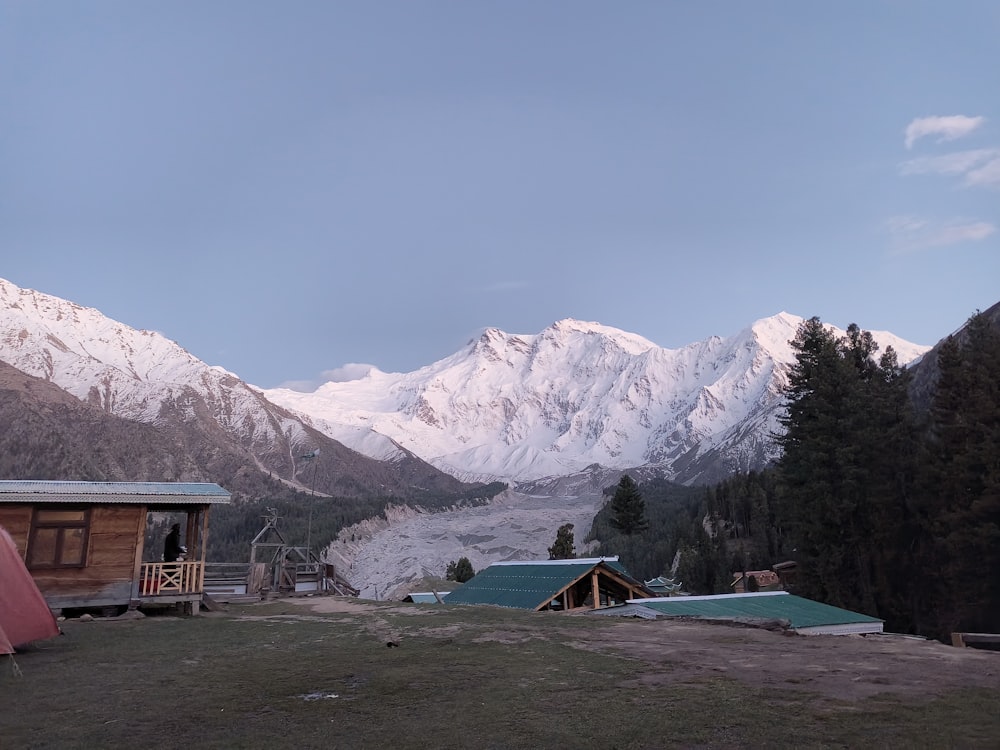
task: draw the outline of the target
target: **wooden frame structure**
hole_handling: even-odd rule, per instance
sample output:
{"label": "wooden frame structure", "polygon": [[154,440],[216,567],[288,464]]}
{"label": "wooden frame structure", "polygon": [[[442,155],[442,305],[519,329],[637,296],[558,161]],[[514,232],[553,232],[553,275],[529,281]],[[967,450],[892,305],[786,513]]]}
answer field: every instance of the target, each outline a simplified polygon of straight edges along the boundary
{"label": "wooden frame structure", "polygon": [[[359,591],[338,575],[333,565],[322,561],[308,546],[297,546],[289,545],[278,527],[279,516],[276,508],[267,508],[268,516],[263,516],[264,526],[251,541],[251,552],[247,580],[256,577],[260,582],[253,593],[262,593],[266,590],[282,593],[299,593],[306,592],[331,593],[356,597]],[[269,576],[270,584],[264,584],[264,579]],[[270,552],[270,556],[258,554],[266,551]],[[268,541],[268,537],[274,537],[277,541]],[[247,593],[252,592],[248,584]]]}
{"label": "wooden frame structure", "polygon": [[533,610],[572,611],[582,609],[597,609],[623,603],[631,599],[652,597],[653,593],[642,582],[632,578],[621,566],[617,557],[535,561],[508,561],[494,563],[457,589],[448,594],[447,603],[452,604],[484,604]]}
{"label": "wooden frame structure", "polygon": [[[147,604],[183,604],[186,610],[196,614],[203,595],[210,507],[231,502],[229,493],[216,484],[189,483],[0,481],[0,525],[8,530],[49,607],[58,613],[65,609],[134,609]],[[185,514],[186,559],[173,562],[143,562],[148,513]]]}
{"label": "wooden frame structure", "polygon": [[568,611],[584,608],[595,609],[611,606],[631,599],[647,597],[651,595],[644,585],[622,574],[602,561],[596,565],[585,575],[566,585],[549,600],[535,607],[535,612],[550,609]]}

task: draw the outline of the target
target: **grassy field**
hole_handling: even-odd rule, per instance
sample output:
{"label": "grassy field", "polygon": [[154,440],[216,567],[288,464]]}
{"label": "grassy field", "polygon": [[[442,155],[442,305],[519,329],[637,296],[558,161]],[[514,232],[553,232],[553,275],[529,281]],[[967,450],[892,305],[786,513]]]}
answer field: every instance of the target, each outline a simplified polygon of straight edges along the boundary
{"label": "grassy field", "polygon": [[[600,644],[622,637],[614,618],[538,614],[486,608],[375,604],[345,612],[315,612],[301,602],[243,606],[207,616],[63,623],[64,636],[32,647],[15,657],[20,676],[6,659],[0,660],[0,746],[4,748],[394,748],[647,748],[830,747],[931,748],[1000,747],[1000,682],[934,690],[925,695],[887,690],[863,700],[838,698],[796,686],[755,685],[714,672],[701,674],[636,657],[620,644],[604,649]],[[726,632],[727,648],[739,648],[740,630],[708,625]]]}

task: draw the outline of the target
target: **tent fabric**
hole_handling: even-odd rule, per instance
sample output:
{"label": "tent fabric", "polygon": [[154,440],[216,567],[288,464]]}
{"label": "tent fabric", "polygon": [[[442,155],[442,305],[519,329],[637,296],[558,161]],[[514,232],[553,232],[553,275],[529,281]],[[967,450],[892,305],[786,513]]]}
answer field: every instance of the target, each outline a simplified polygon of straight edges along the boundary
{"label": "tent fabric", "polygon": [[11,536],[4,528],[0,526],[0,654],[12,654],[17,646],[21,646],[33,641],[57,636],[60,632],[56,620],[26,567]]}

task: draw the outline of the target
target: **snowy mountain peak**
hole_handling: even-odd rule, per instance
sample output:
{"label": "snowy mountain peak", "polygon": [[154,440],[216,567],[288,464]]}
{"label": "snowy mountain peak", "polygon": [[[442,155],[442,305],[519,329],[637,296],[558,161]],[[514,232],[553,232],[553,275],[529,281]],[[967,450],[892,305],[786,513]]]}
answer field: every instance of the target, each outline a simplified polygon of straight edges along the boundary
{"label": "snowy mountain peak", "polygon": [[579,336],[588,337],[599,337],[611,342],[632,354],[638,354],[656,347],[654,343],[638,335],[598,323],[581,321],[571,318],[567,318],[556,322],[541,332],[540,337],[567,343],[574,340]]}
{"label": "snowy mountain peak", "polygon": [[793,354],[789,343],[795,336],[803,318],[785,312],[781,312],[776,315],[758,320],[752,324],[749,330],[752,337],[762,348],[774,354],[781,354],[783,358]]}
{"label": "snowy mountain peak", "polygon": [[[794,355],[790,343],[803,319],[784,312],[758,321],[732,338],[713,337],[675,350],[660,348],[645,338],[593,322],[563,319],[535,334],[511,334],[489,327],[464,350],[414,372],[348,383],[327,383],[314,394],[267,390],[270,400],[308,416],[319,426],[362,451],[350,438],[369,430],[407,448],[439,468],[465,479],[533,480],[576,472],[594,464],[616,469],[653,467],[680,481],[709,480],[708,471],[724,474],[758,467],[777,456],[772,436],[780,429],[781,390]],[[892,338],[903,362],[927,349]]]}
{"label": "snowy mountain peak", "polygon": [[[386,373],[370,366],[346,366],[312,394],[277,388],[259,392],[221,368],[210,367],[158,333],[134,330],[93,310],[0,280],[0,359],[29,374],[49,380],[80,399],[127,419],[158,424],[209,417],[227,434],[243,442],[263,465],[287,463],[291,445],[308,441],[307,432],[316,429],[372,458],[397,461],[414,455],[461,479],[529,480],[568,475],[595,464],[612,469],[651,467],[678,481],[710,481],[735,471],[758,467],[777,456],[772,435],[780,430],[781,392],[795,353],[789,345],[803,319],[786,313],[762,319],[732,337],[713,336],[677,349],[665,349],[640,336],[594,322],[563,319],[534,334],[512,334],[490,327],[456,353],[410,373]],[[903,365],[928,350],[886,333],[872,332],[881,348],[892,345]]]}
{"label": "snowy mountain peak", "polygon": [[[81,398],[86,399],[92,386],[89,376],[101,372],[107,377],[144,382],[183,384],[189,382],[194,372],[207,367],[177,344],[158,333],[134,329],[108,318],[96,310],[29,289],[22,289],[8,281],[0,279],[0,331],[5,361],[26,373],[52,381]],[[215,367],[217,376],[235,378],[233,374]]]}

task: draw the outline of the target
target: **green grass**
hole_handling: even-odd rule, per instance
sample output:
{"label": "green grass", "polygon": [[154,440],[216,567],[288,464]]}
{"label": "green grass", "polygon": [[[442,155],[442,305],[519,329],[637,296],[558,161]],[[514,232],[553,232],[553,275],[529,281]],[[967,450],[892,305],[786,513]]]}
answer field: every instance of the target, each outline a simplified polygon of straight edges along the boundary
{"label": "green grass", "polygon": [[[190,618],[156,617],[124,622],[64,622],[65,635],[17,655],[21,676],[0,660],[0,746],[4,748],[393,748],[491,748],[842,747],[996,747],[1000,733],[1000,691],[963,690],[928,701],[888,697],[854,703],[833,701],[806,693],[755,688],[729,679],[643,683],[637,678],[649,667],[639,660],[574,647],[574,636],[599,634],[613,624],[606,618],[567,617],[472,607],[380,607],[373,613],[314,615],[295,605],[274,604],[233,609],[227,615]],[[387,648],[388,639],[399,640],[399,648]]]}

